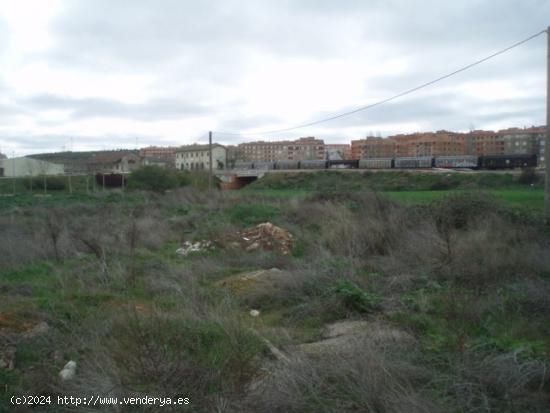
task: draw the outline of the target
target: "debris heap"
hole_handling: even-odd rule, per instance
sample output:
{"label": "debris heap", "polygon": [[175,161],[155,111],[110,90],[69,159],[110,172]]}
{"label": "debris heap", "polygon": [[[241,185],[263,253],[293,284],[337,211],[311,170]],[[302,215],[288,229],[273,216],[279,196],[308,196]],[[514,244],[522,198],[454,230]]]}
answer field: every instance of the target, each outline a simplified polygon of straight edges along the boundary
{"label": "debris heap", "polygon": [[269,251],[273,250],[278,252],[283,255],[287,255],[291,252],[293,244],[293,237],[290,232],[269,222],[259,224],[255,227],[239,233],[240,239],[240,243],[246,251],[252,251],[260,249]]}
{"label": "debris heap", "polygon": [[195,252],[202,252],[207,251],[213,249],[213,242],[206,240],[194,242],[186,241],[184,242],[182,247],[176,250],[176,254],[186,256],[190,253]]}

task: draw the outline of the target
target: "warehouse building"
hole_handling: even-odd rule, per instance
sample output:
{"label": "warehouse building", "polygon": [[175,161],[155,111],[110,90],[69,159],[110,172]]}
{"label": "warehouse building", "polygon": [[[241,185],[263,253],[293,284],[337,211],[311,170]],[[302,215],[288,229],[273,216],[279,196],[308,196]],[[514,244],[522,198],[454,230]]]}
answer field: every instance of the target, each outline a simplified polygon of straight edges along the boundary
{"label": "warehouse building", "polygon": [[56,175],[65,174],[64,165],[36,159],[28,157],[18,157],[14,158],[0,159],[0,177],[20,177],[29,176],[52,175]]}

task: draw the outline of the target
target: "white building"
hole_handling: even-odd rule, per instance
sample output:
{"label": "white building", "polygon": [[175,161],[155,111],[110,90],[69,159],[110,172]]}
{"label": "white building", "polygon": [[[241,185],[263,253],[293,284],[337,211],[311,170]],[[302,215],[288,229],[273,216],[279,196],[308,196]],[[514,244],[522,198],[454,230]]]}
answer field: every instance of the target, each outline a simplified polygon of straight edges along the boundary
{"label": "white building", "polygon": [[[176,150],[176,168],[183,170],[208,170],[210,166],[210,162],[209,145],[198,145],[194,145],[182,146]],[[217,144],[212,144],[212,155],[213,169],[225,169],[227,162],[227,152],[224,146]]]}
{"label": "white building", "polygon": [[0,177],[20,177],[29,176],[52,175],[57,175],[64,174],[64,165],[49,162],[28,157],[18,157],[16,158],[0,159]]}

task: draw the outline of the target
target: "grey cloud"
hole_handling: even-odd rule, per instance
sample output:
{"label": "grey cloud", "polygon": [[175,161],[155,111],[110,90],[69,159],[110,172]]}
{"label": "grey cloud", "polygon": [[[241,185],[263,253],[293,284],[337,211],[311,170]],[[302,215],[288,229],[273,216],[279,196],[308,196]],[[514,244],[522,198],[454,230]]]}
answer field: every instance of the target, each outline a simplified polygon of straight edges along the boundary
{"label": "grey cloud", "polygon": [[[1,58],[4,53],[6,49],[7,50],[9,39],[9,32],[6,26],[1,17],[0,18],[0,56]],[[0,84],[0,89],[1,87],[1,82]]]}
{"label": "grey cloud", "polygon": [[[406,73],[397,76],[388,74],[367,78],[360,87],[366,99],[382,99],[428,81],[489,54],[546,27],[550,13],[550,3],[546,0],[503,0],[498,3],[476,0],[458,2],[391,0],[279,0],[236,0],[214,1],[166,0],[154,3],[143,0],[72,0],[64,3],[64,12],[53,23],[55,46],[50,52],[37,56],[50,66],[107,73],[150,74],[156,95],[165,96],[142,104],[128,104],[115,100],[84,97],[77,99],[53,95],[34,96],[0,108],[0,117],[51,109],[67,109],[72,119],[116,117],[150,121],[208,115],[219,118],[219,129],[241,130],[276,129],[275,122],[284,127],[286,122],[267,112],[257,117],[248,117],[242,109],[247,103],[220,94],[220,102],[215,100],[217,86],[232,86],[244,81],[252,69],[251,60],[267,55],[276,59],[305,58],[322,65],[325,61],[341,57],[368,61],[373,67],[392,59],[405,59],[410,65]],[[536,90],[531,99],[487,103],[461,94],[458,85],[466,81],[519,80],[522,87],[543,82],[546,57],[544,35],[517,49],[435,86],[429,90],[375,109],[313,128],[305,128],[289,135],[300,136],[316,132],[338,137],[345,128],[364,128],[366,132],[374,125],[403,125],[409,122],[418,122],[430,129],[467,129],[472,123],[477,127],[498,123],[509,125],[529,119],[536,123],[543,123],[541,105]],[[335,112],[316,114],[310,121],[347,110],[339,107]],[[0,20],[0,56],[6,44]],[[101,146],[105,137],[94,137]],[[241,138],[227,137],[227,143]],[[32,139],[47,139],[40,134]],[[447,91],[457,86],[457,93]]]}
{"label": "grey cloud", "polygon": [[116,1],[99,0],[94,2],[82,1],[70,2],[67,12],[58,19],[54,26],[58,41],[58,48],[51,53],[56,59],[69,64],[93,65],[99,69],[121,65],[125,67],[132,66],[133,71],[145,71],[174,65],[185,68],[198,68],[196,75],[203,71],[207,74],[217,69],[232,73],[246,64],[247,51],[252,49],[279,54],[298,54],[302,56],[325,56],[339,53],[346,48],[344,29],[332,16],[309,13],[293,13],[291,9],[270,1],[247,2],[234,0],[222,2],[203,1],[199,2],[166,0],[153,7],[149,1]]}
{"label": "grey cloud", "polygon": [[[0,148],[4,148],[9,147],[14,149],[16,156],[56,151],[69,150],[72,143],[74,150],[84,150],[135,149],[137,140],[139,146],[144,146],[155,143],[158,144],[160,138],[157,136],[149,136],[137,134],[97,135],[93,136],[85,135],[51,134],[34,134],[29,131],[22,130],[18,133],[0,133]],[[165,139],[165,145],[172,145],[177,144],[176,140]]]}
{"label": "grey cloud", "polygon": [[[10,101],[7,103],[0,103],[0,119],[6,120],[14,118],[16,116],[23,115],[27,115],[30,113],[28,109],[24,107],[17,105]],[[0,93],[2,93],[2,88],[0,83]]]}
{"label": "grey cloud", "polygon": [[[467,130],[473,123],[478,129],[497,122],[503,125],[516,126],[514,122],[517,119],[533,119],[535,124],[543,124],[544,102],[537,98],[511,99],[503,99],[493,102],[481,102],[474,99],[449,93],[438,93],[429,95],[410,97],[406,99],[396,100],[384,105],[362,112],[322,124],[327,130],[336,131],[351,127],[364,127],[365,133],[373,128],[373,125],[418,123],[431,125],[431,130],[445,129],[450,130]],[[312,121],[332,115],[325,112],[312,117]]]}
{"label": "grey cloud", "polygon": [[107,117],[112,117],[133,119],[143,121],[153,121],[169,119],[183,119],[196,116],[201,115],[207,112],[207,108],[197,104],[170,98],[152,100],[142,104],[130,104],[110,99],[88,98],[75,99],[70,97],[53,95],[48,94],[46,95],[40,95],[24,99],[21,103],[36,110],[68,110],[72,119]]}
{"label": "grey cloud", "polygon": [[280,124],[284,122],[283,118],[268,115],[249,116],[245,115],[237,118],[232,117],[232,118],[227,117],[226,119],[222,119],[219,127],[220,131],[238,131],[249,130],[255,128],[262,127],[262,125],[267,125]]}

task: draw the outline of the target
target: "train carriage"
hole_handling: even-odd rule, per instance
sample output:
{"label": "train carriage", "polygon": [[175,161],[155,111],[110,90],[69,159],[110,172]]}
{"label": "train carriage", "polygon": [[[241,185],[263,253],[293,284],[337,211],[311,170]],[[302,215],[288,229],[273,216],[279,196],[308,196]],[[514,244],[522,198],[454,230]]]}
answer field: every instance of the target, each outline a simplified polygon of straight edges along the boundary
{"label": "train carriage", "polygon": [[295,160],[280,160],[282,161],[277,161],[275,165],[275,169],[282,170],[294,170],[299,169],[299,161]]}
{"label": "train carriage", "polygon": [[395,158],[394,167],[398,169],[408,169],[427,168],[431,168],[433,165],[433,157],[402,157],[400,158]]}
{"label": "train carriage", "polygon": [[488,155],[479,157],[479,167],[486,169],[510,169],[532,167],[537,167],[537,154],[531,155]]}
{"label": "train carriage", "polygon": [[373,158],[369,159],[359,159],[359,169],[390,169],[394,167],[394,162],[393,158]]}
{"label": "train carriage", "polygon": [[327,163],[329,163],[325,160],[301,160],[299,164],[299,168],[302,169],[327,169]]}
{"label": "train carriage", "polygon": [[440,168],[478,168],[478,157],[473,155],[463,155],[461,156],[443,156],[435,157],[434,163],[435,167]]}
{"label": "train carriage", "polygon": [[358,160],[329,160],[328,163],[328,168],[331,169],[357,169],[358,167]]}
{"label": "train carriage", "polygon": [[253,169],[260,170],[271,170],[275,169],[275,162],[263,161],[257,161],[259,162],[254,162],[253,167]]}

